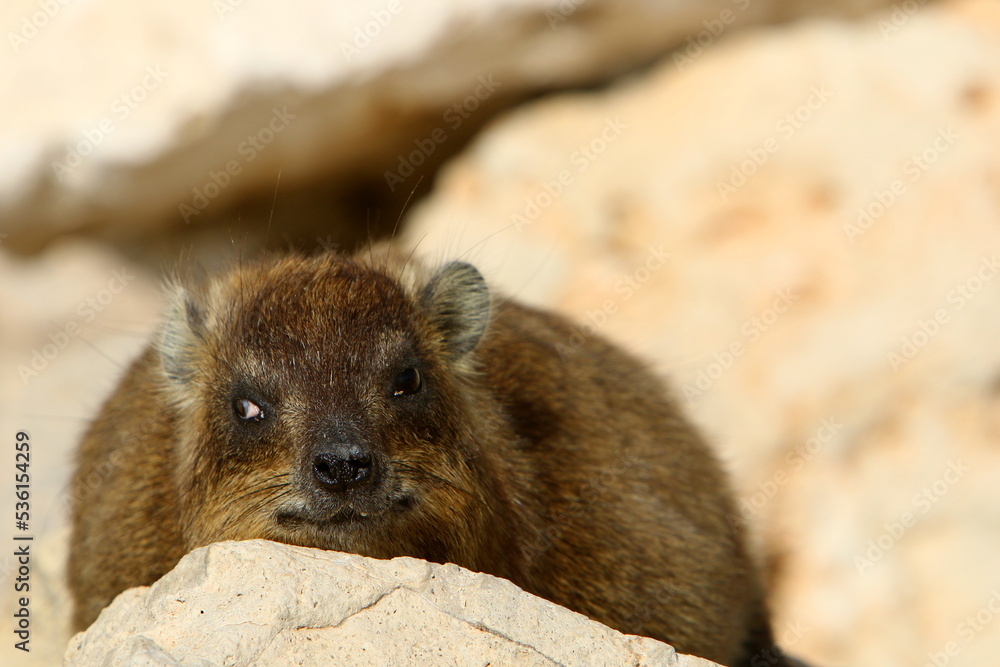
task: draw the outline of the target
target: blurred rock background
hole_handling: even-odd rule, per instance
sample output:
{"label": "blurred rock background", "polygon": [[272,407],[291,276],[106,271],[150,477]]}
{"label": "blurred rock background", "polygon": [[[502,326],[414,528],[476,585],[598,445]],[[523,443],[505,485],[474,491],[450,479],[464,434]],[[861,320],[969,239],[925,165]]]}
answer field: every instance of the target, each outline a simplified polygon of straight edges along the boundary
{"label": "blurred rock background", "polygon": [[[582,337],[596,332],[625,344],[666,375],[733,475],[740,511],[731,521],[750,530],[770,584],[778,639],[791,651],[819,665],[985,665],[1000,654],[1000,411],[1000,3],[990,0],[920,3],[731,0],[300,3],[286,8],[237,0],[161,3],[12,1],[0,8],[6,43],[0,52],[0,438],[26,429],[32,441],[32,654],[0,648],[4,664],[52,664],[68,641],[60,574],[65,555],[66,487],[76,440],[157,322],[161,276],[179,262],[217,263],[265,249],[349,249],[393,230],[427,258],[471,258],[500,289],[574,317]],[[10,620],[16,563],[0,556],[2,616]],[[13,475],[1,486],[13,512]],[[560,349],[571,364],[574,339]]]}

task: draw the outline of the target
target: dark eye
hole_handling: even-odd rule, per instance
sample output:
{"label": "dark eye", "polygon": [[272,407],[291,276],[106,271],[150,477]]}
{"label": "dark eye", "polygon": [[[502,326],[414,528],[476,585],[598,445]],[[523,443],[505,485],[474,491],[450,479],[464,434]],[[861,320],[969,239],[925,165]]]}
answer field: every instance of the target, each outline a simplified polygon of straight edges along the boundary
{"label": "dark eye", "polygon": [[418,393],[422,387],[421,377],[416,368],[408,368],[398,374],[394,382],[393,391],[393,396],[400,396]]}
{"label": "dark eye", "polygon": [[255,403],[247,399],[236,399],[233,403],[234,413],[241,419],[247,421],[261,421],[264,417],[264,413],[262,408]]}

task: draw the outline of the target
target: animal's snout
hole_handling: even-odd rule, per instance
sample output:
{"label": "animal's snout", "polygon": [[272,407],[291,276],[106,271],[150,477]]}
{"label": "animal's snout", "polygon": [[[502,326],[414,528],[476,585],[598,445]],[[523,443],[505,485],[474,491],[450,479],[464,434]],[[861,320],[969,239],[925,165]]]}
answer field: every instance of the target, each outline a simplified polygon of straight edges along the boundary
{"label": "animal's snout", "polygon": [[374,478],[375,466],[374,458],[368,448],[357,444],[343,443],[324,445],[314,456],[312,462],[313,476],[320,487],[331,493],[342,493],[370,482]]}

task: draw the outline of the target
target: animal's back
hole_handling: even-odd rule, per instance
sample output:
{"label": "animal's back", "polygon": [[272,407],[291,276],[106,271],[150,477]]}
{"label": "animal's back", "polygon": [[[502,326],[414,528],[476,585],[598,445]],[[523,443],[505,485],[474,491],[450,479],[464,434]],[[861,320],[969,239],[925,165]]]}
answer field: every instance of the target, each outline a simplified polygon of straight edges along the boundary
{"label": "animal's back", "polygon": [[507,302],[501,304],[480,351],[483,372],[518,436],[502,454],[515,472],[517,504],[533,508],[536,531],[525,548],[529,564],[530,590],[626,632],[667,639],[683,651],[725,662],[742,653],[741,645],[757,642],[752,633],[766,634],[767,619],[754,569],[745,551],[742,538],[725,519],[732,514],[728,481],[710,450],[671,401],[663,384],[635,358],[596,335],[579,338],[578,329],[562,317]]}

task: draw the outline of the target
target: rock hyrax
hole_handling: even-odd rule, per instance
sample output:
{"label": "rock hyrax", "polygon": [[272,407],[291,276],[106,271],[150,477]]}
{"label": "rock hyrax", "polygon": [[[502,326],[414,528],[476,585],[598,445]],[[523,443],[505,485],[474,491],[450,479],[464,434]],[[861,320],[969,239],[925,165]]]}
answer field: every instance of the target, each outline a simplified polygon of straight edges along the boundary
{"label": "rock hyrax", "polygon": [[668,641],[678,649],[729,665],[747,665],[754,654],[770,650],[771,638],[758,580],[740,534],[726,522],[732,507],[728,482],[710,451],[668,397],[663,384],[631,355],[592,335],[572,354],[559,356],[575,330],[564,318],[491,294],[478,270],[459,261],[430,272],[383,246],[355,255],[286,256],[238,266],[197,284],[176,285],[161,332],[125,375],[81,443],[74,483],[73,534],[69,571],[77,629],[85,628],[125,588],[152,583],[171,569],[185,552],[215,541],[260,538],[381,558],[412,556],[503,576],[529,591],[623,631]]}

